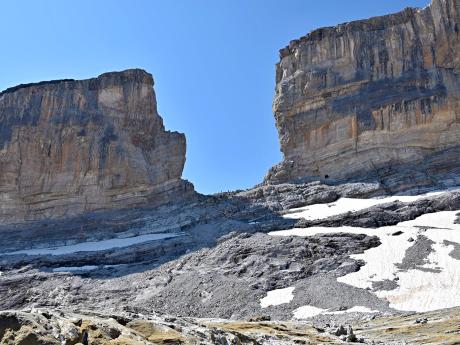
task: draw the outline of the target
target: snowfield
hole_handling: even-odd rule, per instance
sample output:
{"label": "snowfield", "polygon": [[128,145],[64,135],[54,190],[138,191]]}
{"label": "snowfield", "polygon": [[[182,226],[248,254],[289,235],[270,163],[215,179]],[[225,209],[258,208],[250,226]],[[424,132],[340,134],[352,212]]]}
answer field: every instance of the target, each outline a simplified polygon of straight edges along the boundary
{"label": "snowfield", "polygon": [[[460,261],[454,258],[449,254],[456,248],[452,245],[444,243],[446,241],[460,244],[460,224],[454,224],[458,211],[449,211],[424,215],[412,221],[400,223],[402,226],[420,229],[419,226],[434,227],[419,230],[425,236],[434,242],[433,251],[428,257],[427,263],[422,267],[431,270],[412,270],[397,272],[399,288],[392,291],[378,291],[377,296],[385,298],[390,302],[390,306],[399,310],[414,310],[420,312],[452,307],[460,305]],[[350,275],[349,279],[356,279],[356,273]]]}
{"label": "snowfield", "polygon": [[1,255],[16,255],[20,254],[31,255],[60,255],[71,254],[79,252],[90,252],[106,250],[117,248],[121,248],[146,242],[154,241],[176,237],[182,235],[182,233],[158,233],[156,234],[150,234],[132,237],[122,238],[117,238],[99,241],[84,242],[71,245],[48,248],[42,248],[22,250],[13,252],[2,253]]}
{"label": "snowfield", "polygon": [[[460,306],[460,261],[450,255],[455,248],[452,243],[460,244],[460,225],[454,222],[459,211],[446,211],[423,215],[411,221],[402,222],[394,226],[390,226],[374,229],[351,227],[341,227],[333,228],[321,227],[301,228],[272,232],[268,235],[279,236],[312,236],[316,234],[325,234],[341,232],[378,236],[382,244],[363,253],[350,256],[354,259],[362,260],[366,263],[359,271],[337,278],[340,282],[363,289],[373,290],[373,283],[389,280],[397,283],[398,287],[389,291],[373,291],[378,297],[388,300],[391,308],[403,311],[414,311],[421,312]],[[415,244],[416,240],[421,235],[434,242],[432,250],[422,263],[405,269],[396,266],[402,263],[408,249]],[[303,318],[317,315],[318,309],[310,306],[306,306],[297,309],[293,316],[297,318]],[[355,208],[362,207],[361,201],[357,201]],[[340,208],[340,213],[344,210],[345,206]],[[352,205],[347,205],[348,209],[352,209]],[[325,212],[317,217],[325,216]],[[327,313],[324,309],[321,313]],[[346,202],[351,203],[349,198]],[[336,204],[345,205],[341,202]]]}
{"label": "snowfield", "polygon": [[397,201],[406,202],[413,202],[428,197],[442,194],[444,192],[433,192],[414,196],[394,196],[379,198],[364,199],[350,198],[343,198],[331,203],[310,205],[305,207],[291,209],[288,213],[283,216],[284,218],[293,219],[299,219],[304,218],[307,220],[318,220],[349,212],[354,212],[374,206]]}

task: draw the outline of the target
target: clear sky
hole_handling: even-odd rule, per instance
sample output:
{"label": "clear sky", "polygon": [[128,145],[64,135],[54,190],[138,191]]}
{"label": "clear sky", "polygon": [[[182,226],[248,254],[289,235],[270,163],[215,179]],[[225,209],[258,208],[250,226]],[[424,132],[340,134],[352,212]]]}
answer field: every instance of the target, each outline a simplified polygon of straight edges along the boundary
{"label": "clear sky", "polygon": [[274,86],[274,66],[278,59],[278,50],[297,38],[316,28],[398,11],[406,7],[425,7],[430,0],[165,0],[28,0],[0,1],[0,28],[2,49],[0,55],[0,90],[22,83],[65,78],[83,79],[93,77],[105,72],[137,67],[145,69],[154,75],[159,109],[167,129],[185,132],[187,139],[187,160],[184,177],[193,182],[198,192],[209,193],[250,187],[262,181],[269,167],[282,160],[271,108]]}

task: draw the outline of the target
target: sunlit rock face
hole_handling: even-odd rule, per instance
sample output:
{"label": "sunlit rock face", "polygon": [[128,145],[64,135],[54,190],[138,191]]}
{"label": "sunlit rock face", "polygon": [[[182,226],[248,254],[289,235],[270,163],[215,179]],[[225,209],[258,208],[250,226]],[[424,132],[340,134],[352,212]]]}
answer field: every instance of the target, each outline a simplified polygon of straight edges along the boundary
{"label": "sunlit rock face", "polygon": [[324,180],[340,182],[346,180],[378,180],[384,188],[396,191],[418,186],[443,186],[460,183],[460,2],[456,0],[433,0],[431,5],[423,9],[408,9],[396,14],[343,24],[317,30],[291,43],[279,52],[281,58],[276,71],[276,93],[273,105],[284,161],[270,170],[265,180],[274,183],[293,181]]}
{"label": "sunlit rock face", "polygon": [[161,204],[194,192],[193,186],[181,179],[185,158],[186,143],[184,134],[165,131],[162,120],[157,111],[152,75],[140,70],[129,70],[122,72],[106,73],[97,78],[79,81],[65,80],[17,86],[0,93],[0,223],[6,223],[40,218],[67,216],[100,209],[137,206],[143,204]]}

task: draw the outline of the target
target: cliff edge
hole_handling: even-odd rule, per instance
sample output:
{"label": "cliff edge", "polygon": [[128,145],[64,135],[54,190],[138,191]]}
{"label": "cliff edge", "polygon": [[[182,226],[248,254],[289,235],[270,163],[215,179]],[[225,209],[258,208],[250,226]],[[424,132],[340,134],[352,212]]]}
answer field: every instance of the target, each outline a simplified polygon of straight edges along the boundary
{"label": "cliff edge", "polygon": [[301,182],[316,180],[336,182],[353,181],[378,181],[388,191],[395,192],[416,187],[444,187],[460,183],[460,163],[458,159],[460,151],[460,2],[456,0],[433,0],[430,6],[423,9],[406,9],[399,13],[320,29],[292,42],[280,52],[280,59],[276,71],[276,91],[273,106],[284,161],[270,170],[266,178],[268,183]]}
{"label": "cliff edge", "polygon": [[134,69],[121,72],[107,73],[93,79],[77,81],[73,80],[64,80],[21,85],[0,92],[0,223],[7,223],[73,215],[101,209],[129,207],[145,204],[157,205],[181,198],[193,192],[193,186],[180,178],[185,162],[186,140],[182,133],[165,131],[162,119],[158,114],[152,76],[143,70]]}

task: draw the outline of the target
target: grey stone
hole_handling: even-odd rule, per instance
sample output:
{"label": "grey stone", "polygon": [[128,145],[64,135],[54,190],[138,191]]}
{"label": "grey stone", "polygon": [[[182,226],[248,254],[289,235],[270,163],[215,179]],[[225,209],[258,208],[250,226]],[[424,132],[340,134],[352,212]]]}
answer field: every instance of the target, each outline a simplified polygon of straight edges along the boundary
{"label": "grey stone", "polygon": [[[428,256],[434,251],[433,248],[434,242],[423,235],[419,235],[413,245],[407,249],[404,257],[401,263],[396,265],[399,269],[404,270],[416,269],[423,270],[427,270],[427,268],[422,267],[427,264]],[[438,270],[430,269],[430,271],[439,272]]]}
{"label": "grey stone", "polygon": [[445,244],[443,245],[451,245],[455,248],[449,253],[450,254],[448,255],[457,260],[460,260],[460,243],[453,242],[451,241],[446,241],[446,239],[443,243]]}

